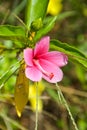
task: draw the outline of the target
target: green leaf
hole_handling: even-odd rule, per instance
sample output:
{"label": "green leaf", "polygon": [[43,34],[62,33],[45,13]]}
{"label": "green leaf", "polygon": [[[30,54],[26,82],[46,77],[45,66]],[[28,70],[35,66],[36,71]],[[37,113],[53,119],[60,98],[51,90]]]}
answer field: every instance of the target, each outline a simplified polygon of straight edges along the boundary
{"label": "green leaf", "polygon": [[41,18],[43,19],[46,13],[48,2],[50,0],[27,0],[27,7],[26,12],[26,16],[25,20],[26,18],[26,23],[27,27],[30,27],[31,23],[36,20],[36,19]]}
{"label": "green leaf", "polygon": [[15,41],[25,42],[25,29],[23,27],[19,26],[5,25],[1,25],[0,28],[0,39],[6,40],[10,40]]}
{"label": "green leaf", "polygon": [[75,11],[66,11],[57,15],[57,21],[62,21],[66,18],[71,17],[77,14],[76,13]]}
{"label": "green leaf", "polygon": [[34,42],[36,42],[38,40],[50,31],[53,27],[57,18],[57,16],[53,17],[47,18],[43,26],[40,30],[36,32],[36,34],[34,38]]}
{"label": "green leaf", "polygon": [[5,84],[13,74],[17,71],[18,67],[16,67],[18,66],[14,67],[13,66],[9,68],[0,78],[0,90],[3,86],[4,87]]}
{"label": "green leaf", "polygon": [[50,49],[62,52],[66,54],[67,54],[70,59],[74,60],[82,65],[83,65],[83,68],[84,66],[87,70],[87,56],[81,52],[76,48],[67,44],[68,43],[63,43],[57,40],[51,40]]}

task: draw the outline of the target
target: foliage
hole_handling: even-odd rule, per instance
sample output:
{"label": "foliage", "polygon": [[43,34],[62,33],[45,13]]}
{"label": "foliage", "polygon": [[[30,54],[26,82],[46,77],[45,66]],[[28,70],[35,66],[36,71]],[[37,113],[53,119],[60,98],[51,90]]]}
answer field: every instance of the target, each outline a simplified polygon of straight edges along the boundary
{"label": "foliage", "polygon": [[[87,50],[86,52],[87,44],[87,23],[86,25],[87,17],[87,6],[85,0],[82,2],[78,0],[76,1],[74,0],[60,1],[59,8],[63,7],[63,11],[58,15],[58,9],[55,17],[55,13],[49,12],[47,15],[47,9],[49,1],[47,0],[34,0],[14,1],[8,0],[10,1],[0,1],[0,24],[1,22],[0,29],[0,87],[0,110],[1,108],[0,115],[0,129],[14,130],[18,129],[22,129],[24,130],[29,129],[33,129],[28,119],[32,121],[32,115],[33,115],[31,110],[35,111],[35,107],[33,103],[36,104],[34,99],[31,99],[32,95],[36,96],[35,89],[29,91],[29,85],[31,90],[33,87],[32,82],[27,79],[24,74],[25,65],[23,59],[23,50],[28,47],[34,48],[37,41],[41,39],[44,35],[51,35],[50,50],[54,50],[59,51],[64,53],[68,56],[69,60],[68,65],[64,69],[64,80],[60,83],[61,89],[64,93],[69,104],[74,117],[79,129],[86,130],[87,128],[86,122],[87,118],[86,106],[87,104],[87,72],[86,73],[87,65]],[[70,130],[74,129],[71,122],[68,118],[66,110],[63,105],[59,103],[57,97],[56,89],[54,84],[49,84],[44,81],[38,86],[40,91],[39,96],[43,98],[39,100],[40,104],[40,114],[43,114],[43,119],[40,117],[41,128],[38,129],[43,129],[45,124],[42,123],[44,120],[47,124],[49,121],[50,125],[46,124],[46,128],[51,130],[52,129],[56,130],[57,129],[66,130],[70,129]],[[14,105],[16,106],[17,115],[21,116],[21,112],[24,115],[19,119],[16,115]],[[25,128],[22,126],[24,122],[27,122],[23,125],[27,128]],[[46,88],[41,90],[41,86]],[[20,89],[19,85],[23,86]],[[29,107],[29,102],[30,104],[32,108]],[[58,102],[58,106],[57,103]]]}

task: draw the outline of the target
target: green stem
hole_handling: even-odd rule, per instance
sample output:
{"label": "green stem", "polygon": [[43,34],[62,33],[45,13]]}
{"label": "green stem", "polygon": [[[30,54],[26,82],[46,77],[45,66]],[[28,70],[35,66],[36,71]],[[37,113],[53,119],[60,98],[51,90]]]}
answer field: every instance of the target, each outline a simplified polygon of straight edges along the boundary
{"label": "green stem", "polygon": [[56,84],[58,91],[59,96],[60,94],[60,98],[63,102],[66,108],[71,119],[74,127],[75,127],[75,130],[79,130],[76,124],[71,112],[66,100],[63,95],[61,90],[57,83]]}
{"label": "green stem", "polygon": [[35,130],[38,130],[38,84],[36,82],[36,115],[35,126]]}

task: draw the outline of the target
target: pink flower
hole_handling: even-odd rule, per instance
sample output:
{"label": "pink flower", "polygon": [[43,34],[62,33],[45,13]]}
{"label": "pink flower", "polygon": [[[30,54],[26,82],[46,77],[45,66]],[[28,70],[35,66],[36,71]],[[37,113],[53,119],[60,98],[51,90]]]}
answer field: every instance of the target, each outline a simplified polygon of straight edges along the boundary
{"label": "pink flower", "polygon": [[43,78],[49,82],[54,83],[61,81],[63,77],[63,73],[61,69],[59,68],[67,64],[67,61],[68,59],[66,55],[60,52],[56,51],[48,52],[49,49],[50,37],[46,36],[47,37],[42,38],[36,45],[34,49],[28,48],[24,49],[24,58],[26,65],[25,73],[26,77],[33,81],[39,81]]}

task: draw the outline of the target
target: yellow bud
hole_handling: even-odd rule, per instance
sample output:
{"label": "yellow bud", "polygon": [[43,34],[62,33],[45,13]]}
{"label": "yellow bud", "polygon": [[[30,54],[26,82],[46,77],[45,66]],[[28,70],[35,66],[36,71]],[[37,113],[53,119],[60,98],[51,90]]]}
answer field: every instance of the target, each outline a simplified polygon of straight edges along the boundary
{"label": "yellow bud", "polygon": [[[36,95],[36,89],[35,84],[31,85],[29,87],[29,99],[31,106],[32,109],[35,113],[36,109],[36,97],[37,93]],[[38,96],[41,96],[45,88],[42,82],[39,82],[38,85]],[[38,102],[38,111],[41,112],[43,108],[43,103],[41,99],[39,97]]]}
{"label": "yellow bud", "polygon": [[53,15],[54,16],[59,14],[62,9],[62,5],[61,1],[63,0],[49,0],[48,8],[47,9],[47,13]]}

